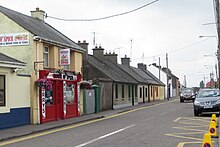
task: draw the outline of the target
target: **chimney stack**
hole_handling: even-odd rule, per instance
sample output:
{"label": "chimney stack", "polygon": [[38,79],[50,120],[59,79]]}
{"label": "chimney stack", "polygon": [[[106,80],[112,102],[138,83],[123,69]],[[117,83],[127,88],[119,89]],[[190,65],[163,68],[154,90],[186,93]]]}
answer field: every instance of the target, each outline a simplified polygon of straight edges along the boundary
{"label": "chimney stack", "polygon": [[108,54],[107,52],[104,56],[105,59],[110,61],[116,64],[117,64],[117,54],[114,53],[116,52],[111,53],[110,51]]}
{"label": "chimney stack", "polygon": [[104,50],[101,46],[97,47],[97,45],[93,50],[92,48],[93,52],[93,56],[102,61],[104,60]]}
{"label": "chimney stack", "polygon": [[124,65],[130,66],[130,58],[126,57],[128,56],[126,54],[124,58],[121,58],[121,64]]}
{"label": "chimney stack", "polygon": [[138,68],[139,68],[143,70],[147,70],[147,68],[146,64],[140,63],[138,63]]}
{"label": "chimney stack", "polygon": [[39,9],[40,8],[36,8],[36,10],[35,11],[31,11],[31,16],[34,18],[36,18],[40,20],[44,21],[44,14],[45,12],[44,11]]}

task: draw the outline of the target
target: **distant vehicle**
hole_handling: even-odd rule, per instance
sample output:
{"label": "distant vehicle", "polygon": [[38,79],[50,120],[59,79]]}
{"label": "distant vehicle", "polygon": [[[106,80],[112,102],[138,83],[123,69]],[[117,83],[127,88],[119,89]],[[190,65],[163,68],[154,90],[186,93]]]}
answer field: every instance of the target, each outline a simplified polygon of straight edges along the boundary
{"label": "distant vehicle", "polygon": [[202,89],[199,91],[193,104],[194,108],[194,115],[197,116],[203,113],[204,112],[219,112],[220,110],[220,93],[219,89],[214,89],[208,88],[210,89]]}
{"label": "distant vehicle", "polygon": [[197,94],[195,94],[193,89],[191,88],[187,88],[183,89],[180,95],[180,103],[184,102],[184,100],[193,100],[194,102],[195,98],[195,95]]}

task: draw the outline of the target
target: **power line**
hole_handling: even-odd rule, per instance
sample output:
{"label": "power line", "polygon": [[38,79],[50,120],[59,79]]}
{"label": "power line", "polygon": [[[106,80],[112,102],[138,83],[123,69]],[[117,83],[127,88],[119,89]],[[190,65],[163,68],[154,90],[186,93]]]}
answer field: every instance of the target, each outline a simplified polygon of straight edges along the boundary
{"label": "power line", "polygon": [[48,18],[50,18],[63,21],[95,21],[102,20],[106,19],[120,16],[124,15],[137,11],[150,5],[160,0],[156,0],[154,1],[153,1],[137,8],[126,12],[121,13],[108,16],[99,18],[87,19],[67,19],[61,18],[50,16],[48,16],[47,13],[45,17]]}
{"label": "power line", "polygon": [[[211,38],[207,38],[203,40],[198,42],[193,43],[184,47],[179,48],[172,50],[166,53],[169,53],[167,54],[173,53],[177,51],[185,49],[190,47],[201,43],[205,41],[210,39]],[[161,53],[161,54],[151,56],[145,57],[144,58],[145,59],[157,57],[164,56],[165,53]],[[137,59],[132,59],[135,60],[139,60],[143,58],[136,58]]]}

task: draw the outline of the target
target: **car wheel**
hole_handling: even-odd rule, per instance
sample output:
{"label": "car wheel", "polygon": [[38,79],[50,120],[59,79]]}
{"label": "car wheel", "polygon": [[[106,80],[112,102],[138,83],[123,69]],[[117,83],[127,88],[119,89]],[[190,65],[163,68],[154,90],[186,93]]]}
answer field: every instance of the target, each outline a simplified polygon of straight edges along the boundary
{"label": "car wheel", "polygon": [[184,102],[184,100],[182,99],[180,99],[180,103]]}
{"label": "car wheel", "polygon": [[199,111],[198,111],[194,109],[194,116],[199,116]]}

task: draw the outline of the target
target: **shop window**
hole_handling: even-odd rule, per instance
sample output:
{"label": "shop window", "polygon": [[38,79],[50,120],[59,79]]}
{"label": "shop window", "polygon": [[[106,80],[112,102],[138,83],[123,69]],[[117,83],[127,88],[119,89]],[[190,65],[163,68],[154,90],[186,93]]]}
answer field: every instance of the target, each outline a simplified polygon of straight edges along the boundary
{"label": "shop window", "polygon": [[44,66],[45,67],[49,67],[49,47],[45,46],[43,52]]}
{"label": "shop window", "polygon": [[53,90],[53,84],[52,87],[50,90],[46,89],[45,92],[46,105],[50,105],[54,104]]}
{"label": "shop window", "polygon": [[53,91],[51,90],[46,90],[45,93],[46,105],[52,105],[54,103],[53,96]]}
{"label": "shop window", "polygon": [[5,106],[6,105],[6,101],[5,103],[6,100],[5,95],[5,76],[4,75],[0,75],[0,106]]}
{"label": "shop window", "polygon": [[70,104],[74,103],[74,85],[72,84],[66,84],[66,92],[65,90],[66,96],[66,103],[69,104]]}

